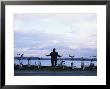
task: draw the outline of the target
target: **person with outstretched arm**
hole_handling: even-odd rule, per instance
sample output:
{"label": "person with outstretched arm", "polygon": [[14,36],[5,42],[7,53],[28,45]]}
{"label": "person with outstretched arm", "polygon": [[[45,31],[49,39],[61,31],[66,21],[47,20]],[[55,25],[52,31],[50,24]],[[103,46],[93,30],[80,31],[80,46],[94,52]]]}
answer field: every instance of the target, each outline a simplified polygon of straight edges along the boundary
{"label": "person with outstretched arm", "polygon": [[52,52],[48,55],[45,56],[51,56],[51,61],[52,67],[57,65],[57,57],[62,57],[58,54],[59,53],[55,51],[56,49],[54,47],[53,51],[54,52]]}

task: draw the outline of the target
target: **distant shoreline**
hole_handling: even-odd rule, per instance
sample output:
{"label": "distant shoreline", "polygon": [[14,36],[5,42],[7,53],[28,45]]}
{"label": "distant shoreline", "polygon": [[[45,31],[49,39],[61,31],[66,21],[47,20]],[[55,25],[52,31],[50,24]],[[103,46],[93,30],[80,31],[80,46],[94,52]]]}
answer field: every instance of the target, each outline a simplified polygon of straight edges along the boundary
{"label": "distant shoreline", "polygon": [[[31,60],[52,60],[50,58],[46,58],[34,57],[22,57],[22,60],[27,60],[27,58],[31,58]],[[97,58],[91,59],[93,58],[83,58],[84,59],[83,61],[92,61],[90,60],[94,61],[97,61]],[[58,60],[73,60],[70,58],[58,58]],[[75,60],[73,61],[82,61],[82,60],[82,58],[72,58]],[[20,59],[20,57],[14,57],[15,61],[17,59]]]}

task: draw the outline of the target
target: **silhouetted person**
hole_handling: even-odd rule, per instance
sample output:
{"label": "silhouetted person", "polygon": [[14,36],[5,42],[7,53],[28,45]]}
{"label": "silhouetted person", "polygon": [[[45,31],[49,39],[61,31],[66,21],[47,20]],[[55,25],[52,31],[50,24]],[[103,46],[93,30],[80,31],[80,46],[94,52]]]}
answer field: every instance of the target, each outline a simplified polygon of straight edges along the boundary
{"label": "silhouetted person", "polygon": [[62,57],[58,54],[59,53],[55,51],[55,47],[53,50],[54,51],[49,54],[51,55],[45,55],[47,56],[51,56],[51,62],[52,66],[56,66],[57,64],[57,57]]}

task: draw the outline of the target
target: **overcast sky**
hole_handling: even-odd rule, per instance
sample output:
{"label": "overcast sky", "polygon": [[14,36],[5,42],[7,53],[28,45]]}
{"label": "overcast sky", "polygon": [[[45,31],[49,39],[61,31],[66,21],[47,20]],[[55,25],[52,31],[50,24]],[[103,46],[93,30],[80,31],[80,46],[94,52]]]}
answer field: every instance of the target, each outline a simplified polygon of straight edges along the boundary
{"label": "overcast sky", "polygon": [[17,56],[17,54],[22,53],[24,53],[24,56],[33,56],[42,57],[46,57],[45,55],[49,54],[52,50],[54,48],[56,48],[56,51],[59,52],[60,55],[63,55],[63,57],[68,57],[69,53],[70,55],[74,55],[77,57],[85,57],[96,56],[97,54],[97,15],[93,13],[89,14],[40,14],[30,13],[28,14],[14,14],[14,55]]}

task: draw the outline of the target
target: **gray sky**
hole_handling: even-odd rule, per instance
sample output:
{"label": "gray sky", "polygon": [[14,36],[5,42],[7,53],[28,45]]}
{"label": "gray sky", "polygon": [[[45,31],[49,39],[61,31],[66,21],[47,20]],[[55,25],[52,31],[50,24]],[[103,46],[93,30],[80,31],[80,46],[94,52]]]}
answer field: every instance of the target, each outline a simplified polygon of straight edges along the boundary
{"label": "gray sky", "polygon": [[68,57],[69,53],[70,55],[74,55],[77,57],[85,57],[96,56],[97,50],[97,15],[93,13],[89,14],[41,14],[33,13],[29,13],[27,14],[14,14],[14,53],[15,57],[18,53],[24,53],[24,56],[33,56],[42,57],[46,57],[45,55],[49,54],[52,50],[54,48],[56,48],[56,51],[59,52],[60,55],[63,55],[63,57]]}

